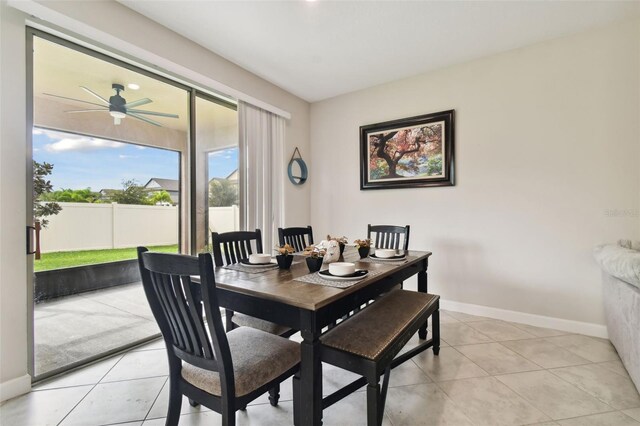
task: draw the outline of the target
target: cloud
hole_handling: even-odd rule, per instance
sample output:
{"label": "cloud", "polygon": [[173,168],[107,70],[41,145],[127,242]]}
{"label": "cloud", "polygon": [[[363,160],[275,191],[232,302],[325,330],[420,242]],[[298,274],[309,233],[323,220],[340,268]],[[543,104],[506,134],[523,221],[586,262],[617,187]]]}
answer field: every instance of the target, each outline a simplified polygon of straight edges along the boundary
{"label": "cloud", "polygon": [[43,131],[41,129],[33,128],[32,133],[34,135],[39,135],[43,134]]}
{"label": "cloud", "polygon": [[136,148],[139,150],[144,150],[147,148],[143,146],[138,146],[137,144]]}
{"label": "cloud", "polygon": [[89,137],[68,137],[44,146],[45,150],[49,152],[89,151],[93,151],[103,149],[111,149],[124,147],[126,144],[119,142],[91,138]]}
{"label": "cloud", "polygon": [[119,155],[119,158],[122,159],[139,158],[139,156],[129,155],[121,155],[123,154]]}

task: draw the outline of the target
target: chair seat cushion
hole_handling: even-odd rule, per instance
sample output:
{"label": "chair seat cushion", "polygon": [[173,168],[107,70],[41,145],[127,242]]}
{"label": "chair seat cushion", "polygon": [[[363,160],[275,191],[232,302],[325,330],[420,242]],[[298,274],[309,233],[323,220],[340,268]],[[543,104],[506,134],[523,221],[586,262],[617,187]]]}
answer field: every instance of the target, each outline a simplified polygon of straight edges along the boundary
{"label": "chair seat cushion", "polygon": [[232,322],[239,326],[250,327],[272,334],[281,335],[292,330],[288,327],[247,315],[240,313],[235,312],[232,317]]}
{"label": "chair seat cushion", "polygon": [[[236,396],[243,396],[268,383],[295,366],[300,362],[300,346],[296,342],[258,330],[246,327],[231,330],[227,335],[234,370]],[[221,392],[219,373],[199,368],[183,361],[181,374],[185,381],[213,395],[220,396]]]}
{"label": "chair seat cushion", "polygon": [[395,289],[361,311],[324,334],[321,338],[322,345],[357,355],[372,360],[377,360],[394,341],[398,335],[413,321],[433,309],[438,301],[440,296],[419,292]]}

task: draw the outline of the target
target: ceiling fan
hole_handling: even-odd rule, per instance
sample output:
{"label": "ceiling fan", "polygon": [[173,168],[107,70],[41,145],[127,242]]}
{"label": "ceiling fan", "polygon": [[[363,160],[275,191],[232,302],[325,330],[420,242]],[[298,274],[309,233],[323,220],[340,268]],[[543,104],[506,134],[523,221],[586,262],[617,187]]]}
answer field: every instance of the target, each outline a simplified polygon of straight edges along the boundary
{"label": "ceiling fan", "polygon": [[114,119],[114,124],[119,125],[122,119],[129,116],[156,126],[162,127],[161,123],[143,116],[147,115],[171,118],[179,118],[179,115],[136,109],[134,108],[153,102],[150,98],[145,98],[127,103],[125,98],[120,95],[120,91],[124,91],[124,86],[113,82],[112,88],[117,93],[107,100],[92,90],[84,86],[79,87],[99,100],[104,104],[99,104],[78,99],[46,93],[44,95],[65,99],[92,105],[100,108],[94,108],[78,110],[69,110],[64,112],[71,113],[100,112],[108,112]]}

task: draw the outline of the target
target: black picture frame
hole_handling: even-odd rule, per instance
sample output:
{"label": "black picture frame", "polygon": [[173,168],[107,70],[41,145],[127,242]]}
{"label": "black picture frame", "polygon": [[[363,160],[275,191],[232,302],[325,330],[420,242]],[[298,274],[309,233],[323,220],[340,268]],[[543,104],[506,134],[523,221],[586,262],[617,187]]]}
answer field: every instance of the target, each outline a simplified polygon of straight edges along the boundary
{"label": "black picture frame", "polygon": [[[360,131],[360,190],[447,186],[455,186],[454,173],[455,114],[454,109],[417,116],[361,126]],[[409,160],[404,156],[414,154]]]}

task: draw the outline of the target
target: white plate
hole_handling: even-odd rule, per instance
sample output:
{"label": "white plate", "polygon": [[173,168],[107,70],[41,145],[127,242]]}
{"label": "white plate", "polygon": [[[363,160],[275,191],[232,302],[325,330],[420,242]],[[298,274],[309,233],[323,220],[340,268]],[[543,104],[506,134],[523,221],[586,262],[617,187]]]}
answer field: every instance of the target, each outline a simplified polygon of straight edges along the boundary
{"label": "white plate", "polygon": [[277,261],[273,259],[268,263],[258,264],[250,264],[247,259],[246,263],[242,261],[238,263],[240,264],[239,265],[245,266],[250,268],[254,268],[267,267],[277,264]]}
{"label": "white plate", "polygon": [[401,257],[395,257],[387,258],[375,257],[375,252],[374,255],[369,255],[369,258],[373,259],[377,261],[401,261],[406,259],[406,255],[404,255]]}
{"label": "white plate", "polygon": [[[360,280],[368,276],[369,271],[367,270],[356,270],[356,272],[361,271],[365,271],[365,273],[361,275],[353,276],[338,276],[330,275],[328,269],[318,272],[318,274],[321,278],[329,280],[344,281],[349,281]],[[326,272],[326,274],[320,273],[321,272]]]}

